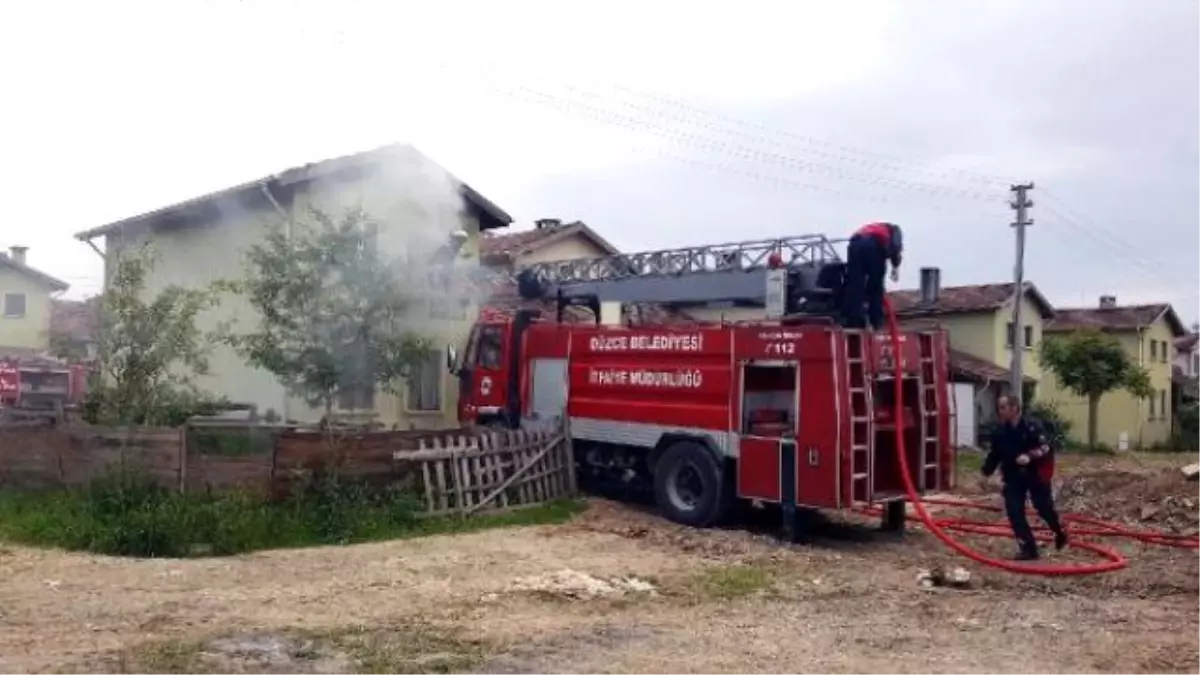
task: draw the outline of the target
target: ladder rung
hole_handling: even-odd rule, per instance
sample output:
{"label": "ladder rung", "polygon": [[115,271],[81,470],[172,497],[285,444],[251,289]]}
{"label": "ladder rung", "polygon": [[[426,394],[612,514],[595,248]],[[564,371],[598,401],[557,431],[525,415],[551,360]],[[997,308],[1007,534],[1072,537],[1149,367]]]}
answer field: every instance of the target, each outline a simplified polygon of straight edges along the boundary
{"label": "ladder rung", "polygon": [[939,468],[938,467],[939,465],[935,462],[936,463],[931,463],[925,464],[923,468],[926,470]]}

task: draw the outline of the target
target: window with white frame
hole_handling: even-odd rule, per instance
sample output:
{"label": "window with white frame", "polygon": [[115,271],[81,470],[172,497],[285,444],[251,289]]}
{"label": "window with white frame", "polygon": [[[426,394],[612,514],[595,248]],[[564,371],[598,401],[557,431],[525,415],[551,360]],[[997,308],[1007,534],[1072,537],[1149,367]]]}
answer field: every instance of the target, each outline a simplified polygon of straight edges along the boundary
{"label": "window with white frame", "polygon": [[436,412],[442,410],[442,358],[440,352],[430,350],[423,360],[414,365],[412,372],[406,381],[405,400],[407,410],[417,412]]}
{"label": "window with white frame", "polygon": [[26,295],[23,293],[5,293],[3,300],[3,316],[7,318],[23,318],[26,313]]}
{"label": "window with white frame", "polygon": [[[1024,348],[1029,349],[1033,348],[1034,334],[1034,329],[1032,325],[1023,325],[1022,343]],[[1006,323],[1006,347],[1011,348],[1014,346],[1015,334],[1015,325],[1011,322]]]}

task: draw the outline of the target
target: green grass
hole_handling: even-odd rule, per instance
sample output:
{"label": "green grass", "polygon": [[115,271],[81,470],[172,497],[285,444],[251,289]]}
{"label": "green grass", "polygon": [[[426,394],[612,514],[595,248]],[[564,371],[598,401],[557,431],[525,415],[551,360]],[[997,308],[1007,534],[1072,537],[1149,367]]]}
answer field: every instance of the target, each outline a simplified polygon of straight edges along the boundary
{"label": "green grass", "polygon": [[744,565],[727,565],[705,569],[685,579],[681,585],[682,596],[695,603],[717,601],[729,601],[766,591],[774,587],[776,578],[771,570],[758,565],[748,564]]}
{"label": "green grass", "polygon": [[135,557],[181,557],[235,554],[264,549],[364,542],[501,527],[564,522],[583,508],[579,502],[561,501],[504,513],[468,517],[421,518],[420,501],[405,491],[377,492],[356,484],[327,479],[301,490],[286,500],[270,503],[246,494],[183,495],[134,476],[114,476],[85,489],[32,492],[0,490],[0,539],[10,542]]}

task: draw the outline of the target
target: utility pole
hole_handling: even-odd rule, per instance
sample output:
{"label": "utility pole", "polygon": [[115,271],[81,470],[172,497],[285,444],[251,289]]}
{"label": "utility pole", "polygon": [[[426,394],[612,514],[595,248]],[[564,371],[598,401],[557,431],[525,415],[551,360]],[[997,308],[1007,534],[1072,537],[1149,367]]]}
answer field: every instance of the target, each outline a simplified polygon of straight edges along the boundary
{"label": "utility pole", "polygon": [[1012,318],[1012,348],[1010,392],[1018,402],[1023,402],[1023,342],[1022,308],[1024,296],[1024,271],[1025,229],[1034,223],[1027,216],[1028,209],[1035,205],[1028,198],[1027,192],[1034,189],[1034,183],[1012,185],[1009,190],[1015,194],[1015,199],[1009,204],[1016,213],[1016,221],[1011,224],[1016,229],[1016,255],[1014,269],[1014,279],[1015,299]]}

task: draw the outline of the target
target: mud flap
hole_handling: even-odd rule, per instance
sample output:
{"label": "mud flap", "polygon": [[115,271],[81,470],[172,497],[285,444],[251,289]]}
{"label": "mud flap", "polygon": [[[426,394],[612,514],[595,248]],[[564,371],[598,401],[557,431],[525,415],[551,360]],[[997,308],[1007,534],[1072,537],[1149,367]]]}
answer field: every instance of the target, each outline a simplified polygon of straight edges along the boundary
{"label": "mud flap", "polygon": [[797,505],[798,496],[797,491],[797,446],[795,439],[789,438],[780,439],[780,494],[783,522],[783,533],[785,541],[795,543],[802,541],[805,537],[804,517]]}

